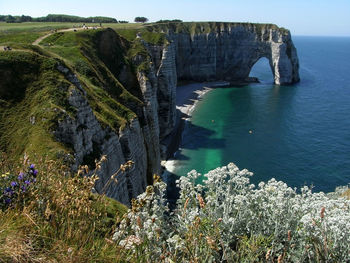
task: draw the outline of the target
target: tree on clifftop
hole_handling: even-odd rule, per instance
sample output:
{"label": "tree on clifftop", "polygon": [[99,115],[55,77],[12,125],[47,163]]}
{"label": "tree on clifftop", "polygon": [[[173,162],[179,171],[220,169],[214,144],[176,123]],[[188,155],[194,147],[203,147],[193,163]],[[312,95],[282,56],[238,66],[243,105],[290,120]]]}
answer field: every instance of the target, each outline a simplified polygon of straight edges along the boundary
{"label": "tree on clifftop", "polygon": [[134,22],[140,23],[144,23],[148,21],[148,18],[144,17],[135,17]]}

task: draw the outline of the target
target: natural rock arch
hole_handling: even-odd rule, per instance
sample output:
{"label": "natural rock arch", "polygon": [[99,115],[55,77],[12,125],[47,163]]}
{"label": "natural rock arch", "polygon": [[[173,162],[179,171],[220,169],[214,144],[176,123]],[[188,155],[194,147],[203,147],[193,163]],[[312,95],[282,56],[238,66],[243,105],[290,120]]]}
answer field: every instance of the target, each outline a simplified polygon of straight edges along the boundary
{"label": "natural rock arch", "polygon": [[240,24],[232,24],[224,23],[222,24],[208,24],[212,27],[209,32],[173,32],[169,31],[168,34],[176,50],[176,66],[177,76],[179,80],[209,81],[213,80],[244,81],[248,78],[251,68],[261,57],[265,57],[269,59],[274,77],[274,83],[278,85],[291,84],[299,81],[299,64],[296,50],[293,44],[289,30],[279,28],[274,25]]}
{"label": "natural rock arch", "polygon": [[252,67],[261,57],[266,57],[269,61],[275,84],[279,85],[286,84],[291,84],[299,81],[299,66],[297,53],[288,30],[269,24],[233,23],[209,22],[195,23],[173,23],[154,25],[148,28],[152,31],[166,33],[167,43],[163,45],[154,47],[147,45],[152,57],[154,67],[156,71],[157,81],[158,116],[160,131],[160,140],[163,141],[171,133],[176,122],[176,91],[177,81],[187,80],[200,82],[222,80],[231,82],[246,82]]}
{"label": "natural rock arch", "polygon": [[259,64],[268,64],[269,66],[269,68],[268,69],[264,69],[264,71],[268,71],[269,75],[269,80],[270,82],[270,77],[273,82],[274,80],[274,69],[272,64],[272,60],[265,56],[262,56],[259,58],[254,62],[250,68],[249,74],[249,78],[255,78],[257,77],[259,81],[261,79],[253,73],[252,72],[254,68],[255,67]]}

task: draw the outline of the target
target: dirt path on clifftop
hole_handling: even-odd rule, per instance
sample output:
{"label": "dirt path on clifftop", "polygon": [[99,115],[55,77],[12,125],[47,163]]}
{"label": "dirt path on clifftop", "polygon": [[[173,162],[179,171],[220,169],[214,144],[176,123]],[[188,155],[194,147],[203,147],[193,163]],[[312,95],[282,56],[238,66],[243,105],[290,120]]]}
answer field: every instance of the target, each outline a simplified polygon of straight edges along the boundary
{"label": "dirt path on clifftop", "polygon": [[19,51],[28,52],[32,52],[32,51],[24,49],[19,49],[11,48],[11,50],[5,50],[4,48],[8,46],[1,46],[0,44],[0,52],[4,52]]}
{"label": "dirt path on clifftop", "polygon": [[90,27],[85,28],[81,27],[79,28],[73,28],[58,30],[54,32],[52,32],[40,37],[33,42],[32,45],[39,45],[39,44],[41,41],[55,33],[62,32],[75,31],[73,30],[77,31],[93,29],[97,29],[101,27],[92,27],[88,28]]}
{"label": "dirt path on clifftop", "polygon": [[[33,42],[32,41],[32,45],[40,46],[39,45],[39,44],[41,41],[55,33],[61,32],[76,31],[86,30],[97,29],[102,28],[100,27],[90,27],[85,28],[70,28],[66,29],[58,30],[55,32],[51,32],[47,34],[40,37]],[[24,49],[17,49],[11,48],[11,50],[5,50],[4,48],[8,46],[4,46],[0,45],[0,52],[3,51],[9,52],[13,51],[17,51],[32,52],[32,51]]]}

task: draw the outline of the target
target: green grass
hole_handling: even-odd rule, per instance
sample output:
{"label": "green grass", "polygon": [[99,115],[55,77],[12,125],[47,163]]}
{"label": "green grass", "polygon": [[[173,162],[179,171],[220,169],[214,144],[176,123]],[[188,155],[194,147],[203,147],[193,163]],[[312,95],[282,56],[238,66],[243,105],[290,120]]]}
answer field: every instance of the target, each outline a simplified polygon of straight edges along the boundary
{"label": "green grass", "polygon": [[[105,126],[109,126],[116,130],[124,126],[127,122],[136,117],[132,110],[128,109],[130,105],[140,105],[143,103],[129,92],[119,81],[116,76],[119,72],[112,73],[111,70],[115,70],[117,67],[109,67],[103,61],[98,49],[99,37],[107,30],[91,30],[88,31],[56,33],[46,38],[40,43],[44,49],[57,55],[65,60],[78,74],[85,87],[88,94],[88,98],[90,105],[98,118]],[[123,65],[127,64],[127,58],[124,57],[120,49],[114,53],[119,54],[119,60]],[[139,86],[129,87],[139,89]],[[116,44],[115,48],[119,49]],[[136,94],[139,92],[132,92]]]}
{"label": "green grass", "polygon": [[[56,70],[57,60],[41,56],[31,52],[13,52],[0,52],[0,73],[2,76],[2,81],[0,84],[0,99],[4,102],[0,110],[1,115],[0,120],[0,140],[1,150],[8,152],[17,160],[24,152],[41,154],[43,156],[48,155],[53,158],[58,151],[65,151],[69,150],[63,145],[56,141],[51,132],[55,127],[57,120],[62,117],[62,109],[67,114],[73,114],[72,110],[67,101],[67,94],[71,84]],[[30,123],[30,118],[35,118],[35,124]]]}
{"label": "green grass", "polygon": [[151,31],[160,32],[162,31],[167,32],[170,28],[173,32],[180,33],[185,33],[196,34],[203,33],[216,32],[222,28],[229,27],[237,27],[239,26],[251,28],[255,28],[259,33],[263,29],[273,29],[280,30],[283,34],[287,34],[289,31],[284,28],[280,28],[274,24],[254,23],[230,22],[183,22],[179,23],[160,23],[144,25],[146,29]]}
{"label": "green grass", "polygon": [[[115,30],[130,41],[134,40],[137,32],[141,32],[145,40],[151,43],[162,43],[164,40],[162,34],[163,33],[153,34],[162,30],[166,31],[170,28],[174,30],[174,32],[187,32],[192,34],[197,33],[207,33],[221,26],[253,26],[258,29],[265,28],[277,29],[286,34],[290,31],[281,27],[281,28],[273,24],[243,23],[206,22],[186,22],[184,23],[151,23],[147,24],[133,23],[128,23],[124,24],[120,23],[114,23],[102,24],[105,28],[109,27]],[[0,44],[5,44],[22,43],[29,44],[39,37],[48,33],[53,30],[71,28],[74,26],[79,26],[83,23],[57,22],[37,22],[15,23],[8,23],[0,22]],[[87,23],[86,26],[99,26],[99,23]]]}
{"label": "green grass", "polygon": [[[36,22],[14,23],[10,23],[0,22],[0,45],[19,43],[29,44],[33,42],[38,38],[49,33],[53,30],[67,29],[80,26],[84,23],[56,22]],[[123,24],[117,23],[110,23],[102,25],[109,28],[110,27],[114,29],[119,29],[142,28],[144,25],[133,23]],[[85,23],[89,27],[99,26],[99,23]]]}
{"label": "green grass", "polygon": [[58,29],[62,29],[69,28],[73,27],[74,23],[47,23],[29,22],[27,23],[0,23],[0,44],[2,45],[6,44],[10,45],[16,43],[20,43],[29,44],[33,42],[38,38],[48,33],[53,30]]}
{"label": "green grass", "polygon": [[[11,43],[12,47],[22,52],[0,52],[0,73],[2,77],[0,96],[1,125],[0,140],[2,149],[7,151],[11,150],[14,156],[18,157],[26,151],[45,153],[52,153],[56,150],[68,151],[73,150],[56,142],[52,135],[57,120],[64,117],[62,111],[74,117],[74,112],[67,102],[68,92],[72,85],[56,70],[54,65],[60,61],[73,71],[77,76],[87,93],[86,97],[100,123],[105,127],[109,127],[116,131],[123,127],[135,117],[142,104],[142,94],[136,76],[137,71],[148,72],[151,59],[141,40],[135,37],[139,32],[144,40],[155,45],[166,45],[168,41],[164,32],[170,29],[175,32],[198,33],[205,33],[215,31],[223,27],[234,26],[241,26],[260,31],[264,29],[278,29],[277,25],[267,24],[204,22],[172,23],[142,24],[104,24],[112,29],[86,30],[54,33],[40,42],[40,46],[30,45],[37,37],[49,33],[55,29],[71,28],[78,23],[43,23],[36,22],[15,24],[0,23],[0,43]],[[36,125],[32,125],[28,120],[34,116],[38,120]],[[282,32],[289,33],[286,29],[280,28]],[[52,108],[60,109],[54,114]],[[134,63],[136,57],[141,58],[136,60],[139,64]],[[86,24],[90,26],[99,24]],[[62,86],[63,90],[57,89]]]}
{"label": "green grass", "polygon": [[[74,119],[75,111],[68,103],[69,93],[74,87],[57,69],[57,63],[64,65],[76,74],[86,93],[86,97],[100,123],[105,127],[109,127],[117,131],[136,116],[135,111],[142,105],[140,88],[137,81],[135,69],[130,61],[129,51],[134,45],[118,35],[111,29],[58,33],[51,35],[38,46],[31,46],[29,41],[22,41],[20,37],[23,32],[18,29],[19,34],[13,34],[16,43],[10,45],[19,51],[0,52],[0,142],[1,150],[6,152],[11,160],[19,160],[25,153],[31,156],[47,157],[55,160],[64,153],[73,153],[72,146],[59,143],[53,135],[57,122],[68,115]],[[27,206],[0,212],[0,261],[45,262],[59,261],[70,262],[115,262],[120,249],[110,240],[119,218],[125,213],[126,207],[116,201],[103,196],[93,195],[88,187],[94,185],[85,182],[83,178],[62,176],[60,165],[39,165],[37,157],[31,157],[43,170],[39,182],[40,186],[31,198]],[[127,71],[128,78],[122,83],[117,79],[122,70]],[[101,45],[106,37],[114,42],[109,46]],[[42,211],[38,199],[49,208]]]}
{"label": "green grass", "polygon": [[[42,161],[31,156],[36,163],[36,167],[39,171],[37,181],[27,193],[26,202],[13,201],[13,207],[4,211],[0,209],[0,262],[115,262],[120,249],[111,240],[115,228],[127,209],[126,207],[117,201],[103,195],[91,194],[91,188],[96,180],[92,177],[83,177],[72,173],[59,163],[48,161]],[[19,168],[4,170],[0,167],[0,173],[7,171],[18,173]]]}
{"label": "green grass", "polygon": [[[129,122],[136,117],[135,111],[142,105],[140,88],[136,78],[135,70],[129,61],[124,45],[129,46],[128,42],[119,38],[112,29],[90,30],[75,32],[55,33],[43,40],[40,47],[24,43],[14,43],[12,47],[22,51],[0,52],[0,75],[4,76],[4,80],[0,84],[0,136],[1,150],[9,152],[14,159],[18,159],[24,152],[48,155],[54,159],[59,152],[69,152],[73,150],[70,145],[63,145],[57,142],[52,134],[58,119],[62,119],[67,114],[74,118],[74,111],[67,101],[69,90],[72,86],[56,68],[58,61],[66,66],[76,73],[87,93],[86,97],[98,120],[105,127],[109,127],[117,132]],[[115,43],[109,51],[114,57],[109,61],[110,54],[104,54],[103,49],[99,45],[105,34],[112,34],[115,39]],[[129,77],[124,84],[120,83],[117,77],[121,69],[127,67]],[[13,26],[21,36],[24,26]],[[36,120],[34,125],[30,124],[30,119],[34,116]],[[33,30],[31,22],[26,25],[29,30]],[[115,61],[119,61],[121,65],[114,65]],[[63,24],[53,23],[58,27]]]}
{"label": "green grass", "polygon": [[130,41],[134,41],[136,37],[137,34],[140,33],[143,40],[144,39],[146,42],[157,45],[162,45],[167,43],[166,35],[163,33],[156,32],[152,32],[147,30],[147,27],[142,27],[144,28],[134,29],[135,28],[129,29],[115,29],[116,32],[125,38]]}

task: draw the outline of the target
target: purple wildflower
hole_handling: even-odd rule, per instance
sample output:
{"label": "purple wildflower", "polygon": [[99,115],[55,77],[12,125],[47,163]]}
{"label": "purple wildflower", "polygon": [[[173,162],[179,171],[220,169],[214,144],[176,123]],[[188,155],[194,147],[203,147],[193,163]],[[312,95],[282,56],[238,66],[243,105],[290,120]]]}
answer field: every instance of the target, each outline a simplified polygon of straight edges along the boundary
{"label": "purple wildflower", "polygon": [[7,187],[5,191],[8,192],[6,193],[12,192],[12,188],[11,187]]}
{"label": "purple wildflower", "polygon": [[28,180],[27,179],[24,183],[28,185],[30,184],[30,181]]}
{"label": "purple wildflower", "polygon": [[18,183],[14,181],[12,181],[11,183],[11,187],[12,186],[14,187],[18,185]]}
{"label": "purple wildflower", "polygon": [[22,188],[22,192],[25,192],[27,189],[23,184]]}
{"label": "purple wildflower", "polygon": [[18,177],[18,180],[23,180],[23,174],[21,172]]}
{"label": "purple wildflower", "polygon": [[36,176],[38,172],[38,170],[34,170],[33,173],[34,176]]}
{"label": "purple wildflower", "polygon": [[30,166],[30,169],[34,169],[35,167],[34,163],[33,165],[32,163]]}
{"label": "purple wildflower", "polygon": [[10,204],[11,203],[11,199],[10,198],[6,198],[5,201],[6,204]]}

